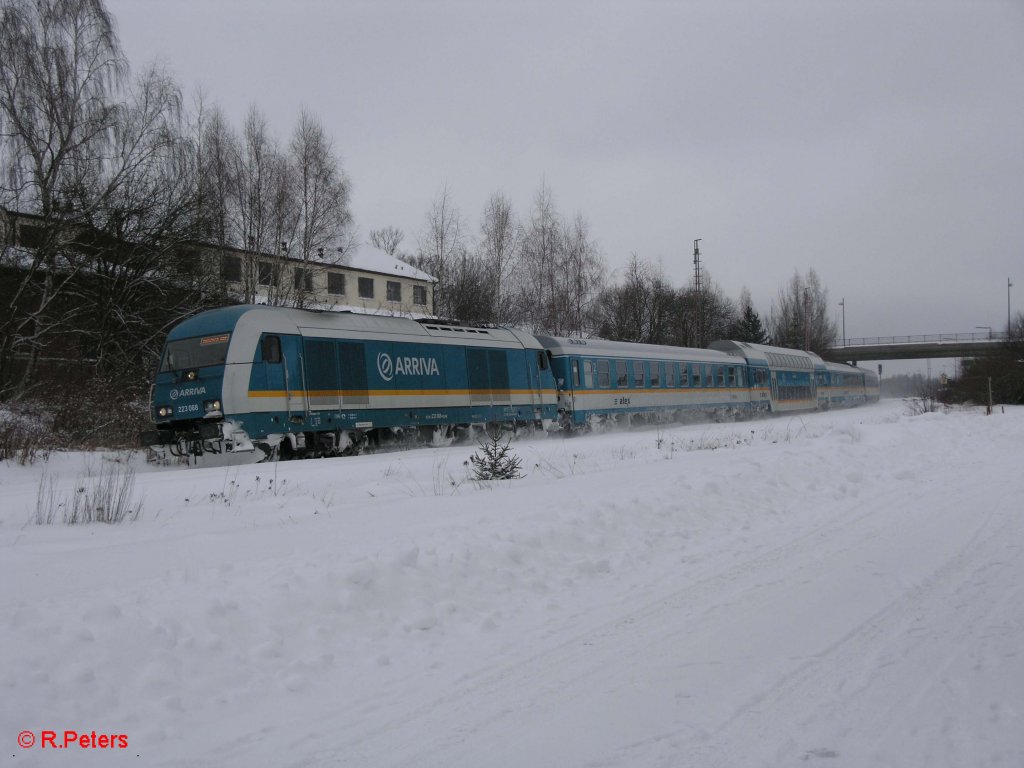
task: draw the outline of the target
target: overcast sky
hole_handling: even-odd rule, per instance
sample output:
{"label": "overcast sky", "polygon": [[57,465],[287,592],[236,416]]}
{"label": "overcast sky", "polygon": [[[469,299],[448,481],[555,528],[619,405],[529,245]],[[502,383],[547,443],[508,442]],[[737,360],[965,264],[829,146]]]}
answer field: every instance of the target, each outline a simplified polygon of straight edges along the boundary
{"label": "overcast sky", "polygon": [[837,321],[845,298],[847,337],[969,331],[980,325],[1005,328],[1009,277],[1014,313],[1024,310],[1024,0],[731,2],[566,2],[249,0],[106,0],[134,69],[160,59],[189,93],[200,86],[239,128],[251,103],[265,112],[281,141],[287,139],[303,105],[323,121],[353,183],[353,212],[363,237],[376,227],[398,226],[413,246],[434,198],[445,185],[473,234],[488,195],[501,190],[525,220],[543,181],[563,216],[585,215],[611,271],[622,268],[632,253],[658,264],[676,286],[691,280],[693,239],[701,238],[702,260],[712,278],[733,299],[746,286],[763,315],[793,272],[814,268],[829,290]]}

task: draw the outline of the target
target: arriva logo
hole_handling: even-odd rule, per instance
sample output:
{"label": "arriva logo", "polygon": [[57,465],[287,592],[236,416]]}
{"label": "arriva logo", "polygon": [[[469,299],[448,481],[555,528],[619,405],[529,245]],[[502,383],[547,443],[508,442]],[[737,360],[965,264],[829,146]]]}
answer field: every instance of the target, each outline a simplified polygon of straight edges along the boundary
{"label": "arriva logo", "polygon": [[171,389],[169,395],[171,400],[176,400],[181,397],[204,395],[206,394],[206,386],[199,386],[197,387],[189,387],[178,389]]}
{"label": "arriva logo", "polygon": [[380,352],[377,357],[377,368],[382,379],[389,382],[397,375],[440,375],[438,363],[435,358],[397,356],[393,358],[388,353]]}

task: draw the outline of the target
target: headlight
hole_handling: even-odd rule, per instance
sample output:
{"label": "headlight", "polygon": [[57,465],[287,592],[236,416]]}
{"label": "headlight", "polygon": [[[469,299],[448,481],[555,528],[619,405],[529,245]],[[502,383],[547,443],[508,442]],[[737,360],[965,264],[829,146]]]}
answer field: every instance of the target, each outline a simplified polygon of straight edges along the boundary
{"label": "headlight", "polygon": [[206,413],[216,412],[221,410],[221,400],[213,400],[211,401],[204,401],[204,409]]}
{"label": "headlight", "polygon": [[185,373],[185,379],[188,381],[195,381],[198,375],[196,370],[190,370]]}
{"label": "headlight", "polygon": [[173,409],[168,406],[160,406],[157,410],[157,415],[162,418],[170,417],[173,413]]}

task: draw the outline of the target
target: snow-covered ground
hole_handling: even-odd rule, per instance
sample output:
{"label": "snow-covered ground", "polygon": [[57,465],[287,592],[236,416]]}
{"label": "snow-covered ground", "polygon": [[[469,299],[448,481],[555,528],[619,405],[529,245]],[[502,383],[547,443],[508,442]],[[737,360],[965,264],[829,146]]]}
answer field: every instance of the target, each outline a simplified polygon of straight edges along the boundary
{"label": "snow-covered ground", "polygon": [[[73,493],[87,458],[73,453],[30,467],[0,464],[0,735],[13,766],[676,766],[1022,766],[1024,759],[1024,408],[912,415],[901,401],[854,410],[746,423],[703,425],[515,442],[526,478],[481,485],[468,479],[470,446],[269,465],[192,469],[147,466],[135,457],[139,521],[117,525],[32,524],[40,491],[55,477],[57,496]],[[111,748],[58,747],[67,731],[125,736]]]}

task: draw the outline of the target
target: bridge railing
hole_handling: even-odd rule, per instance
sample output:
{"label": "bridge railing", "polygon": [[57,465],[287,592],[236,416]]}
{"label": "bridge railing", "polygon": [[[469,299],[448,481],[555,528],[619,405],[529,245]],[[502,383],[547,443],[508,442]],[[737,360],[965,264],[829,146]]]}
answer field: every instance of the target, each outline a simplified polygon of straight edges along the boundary
{"label": "bridge railing", "polygon": [[1009,337],[1006,331],[987,331],[983,333],[963,333],[929,334],[877,337],[848,338],[844,341],[839,339],[832,348],[839,348],[857,346],[875,346],[891,344],[928,343],[953,342],[971,342],[1004,341]]}

